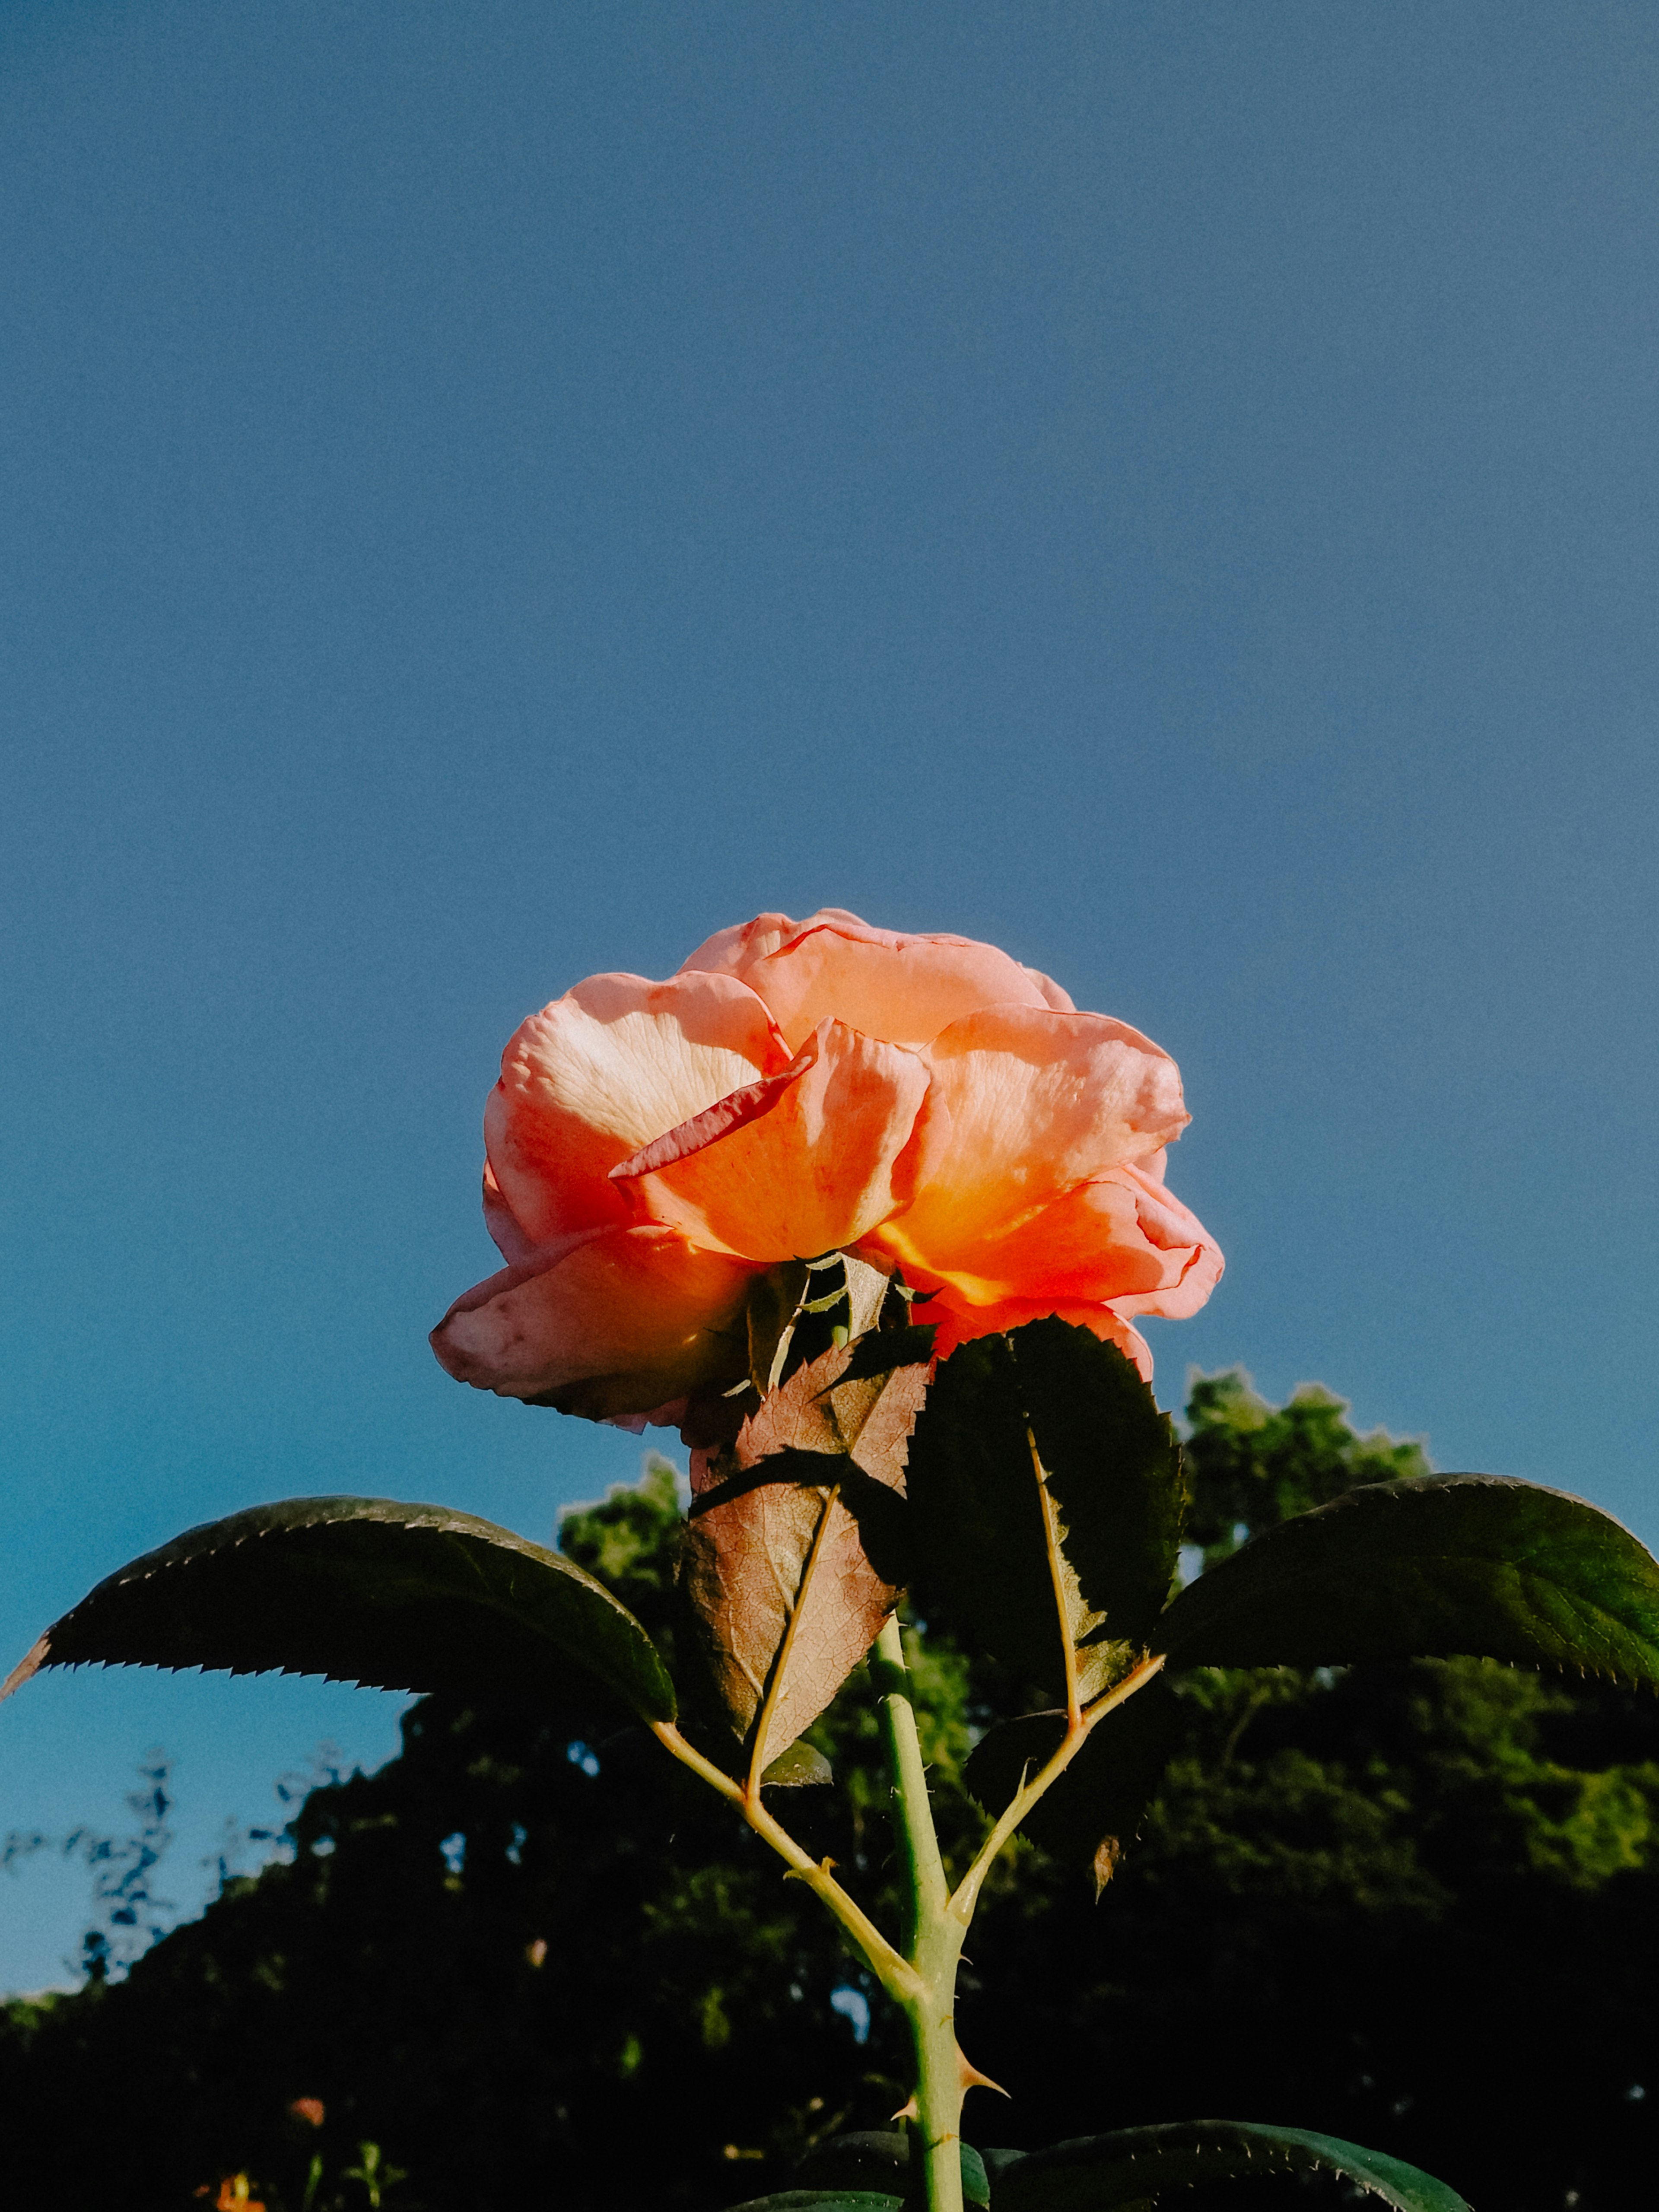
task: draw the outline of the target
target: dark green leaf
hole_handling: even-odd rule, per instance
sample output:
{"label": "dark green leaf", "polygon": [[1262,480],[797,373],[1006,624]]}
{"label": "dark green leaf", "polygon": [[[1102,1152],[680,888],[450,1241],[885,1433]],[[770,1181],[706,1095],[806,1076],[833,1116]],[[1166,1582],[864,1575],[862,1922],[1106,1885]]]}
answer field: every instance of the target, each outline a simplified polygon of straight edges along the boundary
{"label": "dark green leaf", "polygon": [[994,2187],[999,2179],[1010,2166],[1028,2154],[1024,2151],[1009,2148],[987,2148],[981,2153],[981,2161],[986,2170],[989,2184]]}
{"label": "dark green leaf", "polygon": [[1131,1359],[1085,1328],[1051,1317],[1026,1325],[1011,1338],[1040,1459],[1069,1533],[1066,1548],[1079,1575],[1084,1604],[1104,1616],[1103,1635],[1139,1645],[1144,1642],[1168,1598],[1176,1565],[1185,1500],[1180,1449],[1173,1428]]}
{"label": "dark green leaf", "polygon": [[933,1343],[938,1329],[934,1324],[908,1324],[902,1326],[872,1329],[854,1340],[849,1362],[840,1380],[845,1382],[887,1374],[902,1366],[927,1363],[933,1356]]}
{"label": "dark green leaf", "polygon": [[988,2209],[990,2199],[989,2179],[984,2162],[973,2147],[964,2142],[960,2147],[960,2160],[963,2197],[966,2205]]}
{"label": "dark green leaf", "polygon": [[902,2212],[902,2200],[900,2196],[868,2191],[803,2189],[777,2193],[732,2208],[732,2212]]}
{"label": "dark green leaf", "polygon": [[[1022,1826],[1036,1842],[1063,1861],[1092,1868],[1097,1889],[1106,1881],[1130,1840],[1184,1731],[1182,1704],[1161,1677],[1156,1677],[1096,1725],[1080,1752],[1027,1815]],[[1066,1716],[1060,1711],[1025,1715],[991,1729],[972,1753],[963,1772],[967,1787],[988,1812],[997,1815],[1008,1804],[1027,1775],[1035,1775],[1063,1740]]]}
{"label": "dark green leaf", "polygon": [[797,1741],[770,1762],[762,1775],[763,1786],[777,1788],[821,1786],[833,1783],[833,1771],[830,1761],[823,1753],[804,1741]]}
{"label": "dark green leaf", "polygon": [[347,1497],[290,1500],[249,1510],[191,1531],[110,1576],[46,1632],[0,1692],[5,1695],[43,1666],[100,1663],[319,1674],[385,1688],[474,1693],[508,1690],[561,1696],[595,1680],[646,1720],[672,1720],[675,1693],[659,1656],[637,1621],[596,1579],[560,1555],[480,1518],[450,1509]]}
{"label": "dark green leaf", "polygon": [[1443,2183],[1401,2161],[1325,2136],[1263,2124],[1196,2121],[1138,2128],[1068,2142],[1027,2155],[998,2176],[995,2212],[1126,2212],[1129,2205],[1169,2191],[1206,2182],[1326,2170],[1366,2190],[1398,2212],[1469,2212],[1464,2199]]}
{"label": "dark green leaf", "polygon": [[[911,2154],[911,2132],[908,2130],[856,2131],[836,2136],[814,2148],[799,2162],[796,2175],[802,2185],[823,2189],[890,2190],[902,2196],[906,2191]],[[966,2205],[988,2208],[990,2191],[985,2163],[970,2144],[959,2146],[963,2197]]]}
{"label": "dark green leaf", "polygon": [[1053,1685],[1065,1675],[1042,1496],[1036,1480],[1012,1352],[1005,1338],[992,1335],[962,1346],[939,1366],[910,1439],[906,1480],[914,1520],[921,1601],[929,1616],[943,1612],[965,1643],[999,1656],[1031,1681]]}
{"label": "dark green leaf", "polygon": [[923,1602],[937,1605],[964,1638],[1045,1687],[1064,1684],[1069,1644],[1085,1700],[1123,1673],[1149,1632],[1168,1594],[1178,1545],[1182,1494],[1179,1450],[1170,1426],[1129,1360],[1088,1331],[1051,1317],[961,1346],[939,1368],[911,1442],[907,1486],[915,1516]]}
{"label": "dark green leaf", "polygon": [[1468,1655],[1538,1666],[1571,1668],[1659,1686],[1659,1563],[1613,1518],[1570,1495],[1509,1478],[1462,1474],[1364,1486],[1267,1531],[1208,1570],[1170,1603],[1154,1641],[1178,1665],[1334,1665],[1371,1657]]}

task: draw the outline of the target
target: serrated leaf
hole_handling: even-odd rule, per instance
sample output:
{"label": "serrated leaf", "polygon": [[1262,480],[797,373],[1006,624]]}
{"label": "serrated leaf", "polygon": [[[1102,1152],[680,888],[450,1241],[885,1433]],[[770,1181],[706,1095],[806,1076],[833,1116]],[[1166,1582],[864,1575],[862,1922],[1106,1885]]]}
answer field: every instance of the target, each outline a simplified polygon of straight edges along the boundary
{"label": "serrated leaf", "polygon": [[[1092,1869],[1097,1894],[1126,1850],[1185,1730],[1182,1703],[1161,1677],[1155,1677],[1095,1725],[1080,1752],[1024,1818],[1022,1826],[1035,1841],[1064,1862]],[[967,1763],[963,1778],[972,1795],[994,1817],[1005,1809],[1027,1776],[1036,1773],[1064,1739],[1066,1716],[1057,1711],[1024,1715],[992,1729],[975,1747]]]}
{"label": "serrated leaf", "polygon": [[737,1735],[746,1739],[767,1710],[762,1763],[769,1765],[824,1709],[896,1603],[908,1573],[902,1488],[907,1438],[926,1386],[927,1367],[919,1364],[848,1377],[857,1344],[830,1348],[767,1395],[730,1447],[693,1476],[698,1487],[682,1543],[680,1577],[702,1656]]}
{"label": "serrated leaf", "polygon": [[1404,2162],[1334,2138],[1266,2124],[1195,2120],[1127,2130],[1065,2142],[1028,2154],[1000,2173],[995,2186],[995,2212],[1127,2212],[1131,2204],[1195,2184],[1326,2170],[1365,2190],[1397,2212],[1470,2212],[1465,2200],[1452,2188]]}
{"label": "serrated leaf", "polygon": [[1470,1655],[1536,1666],[1574,1668],[1659,1687],[1659,1565],[1631,1533],[1598,1509],[1562,1492],[1498,1475],[1449,1474],[1364,1486],[1261,1534],[1188,1585],[1168,1607],[1155,1641],[1176,1665],[1339,1664],[1375,1657]]}
{"label": "serrated leaf", "polygon": [[802,2189],[777,2193],[732,2208],[732,2212],[902,2212],[902,2199],[899,2196],[867,2191]]}
{"label": "serrated leaf", "polygon": [[1052,1318],[1028,1324],[1012,1339],[1038,1452],[1071,1535],[1084,1602],[1103,1615],[1106,1633],[1139,1644],[1166,1602],[1178,1558],[1186,1486],[1174,1426],[1130,1358],[1085,1328]]}
{"label": "serrated leaf", "polygon": [[1085,1702],[1133,1665],[1168,1593],[1178,1549],[1183,1492],[1178,1443],[1132,1362],[1087,1330],[1051,1317],[962,1346],[939,1368],[912,1440],[907,1485],[916,1521],[918,1571],[926,1595],[963,1638],[1039,1686],[1060,1688],[1073,1667]]}
{"label": "serrated leaf", "polygon": [[639,1623],[594,1577],[558,1554],[490,1522],[453,1509],[334,1496],[258,1506],[191,1530],[110,1576],[48,1631],[0,1691],[7,1695],[41,1667],[97,1663],[317,1674],[387,1689],[568,1694],[574,1686],[598,1682],[645,1720],[673,1720],[675,1693],[660,1657]]}

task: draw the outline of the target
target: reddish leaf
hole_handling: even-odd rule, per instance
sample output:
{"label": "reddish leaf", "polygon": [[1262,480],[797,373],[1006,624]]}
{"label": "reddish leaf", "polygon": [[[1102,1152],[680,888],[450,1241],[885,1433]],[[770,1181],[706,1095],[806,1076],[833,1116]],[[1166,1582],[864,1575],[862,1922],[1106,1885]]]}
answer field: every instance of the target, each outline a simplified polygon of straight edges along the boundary
{"label": "reddish leaf", "polygon": [[832,1349],[793,1374],[781,1388],[769,1394],[741,1429],[732,1453],[736,1470],[750,1471],[775,1455],[787,1451],[848,1456],[865,1473],[902,1495],[906,1445],[927,1392],[927,1364],[897,1365],[876,1373],[859,1372],[851,1381],[840,1379],[854,1361],[862,1370],[882,1348],[881,1334],[872,1334]]}
{"label": "reddish leaf", "polygon": [[682,1550],[681,1578],[719,1693],[738,1735],[750,1737],[767,1707],[761,1764],[770,1764],[819,1715],[871,1644],[907,1580],[902,1500],[906,1443],[926,1390],[928,1369],[920,1363],[840,1381],[866,1338],[829,1350],[765,1397],[732,1445],[694,1468],[696,1496]]}

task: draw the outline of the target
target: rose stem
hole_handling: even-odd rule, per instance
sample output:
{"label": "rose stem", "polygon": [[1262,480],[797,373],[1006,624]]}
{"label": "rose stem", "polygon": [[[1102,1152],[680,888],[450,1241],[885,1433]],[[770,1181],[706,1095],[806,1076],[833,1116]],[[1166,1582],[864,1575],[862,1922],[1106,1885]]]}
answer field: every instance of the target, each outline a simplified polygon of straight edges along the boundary
{"label": "rose stem", "polygon": [[967,2077],[954,2028],[955,1986],[966,1921],[955,1914],[933,1824],[899,1623],[893,1614],[879,1632],[872,1663],[890,1772],[892,1814],[905,1899],[903,1949],[919,1984],[913,1994],[896,1996],[910,2027],[917,2066],[911,2142],[922,2152],[927,2212],[963,2212],[959,2121]]}

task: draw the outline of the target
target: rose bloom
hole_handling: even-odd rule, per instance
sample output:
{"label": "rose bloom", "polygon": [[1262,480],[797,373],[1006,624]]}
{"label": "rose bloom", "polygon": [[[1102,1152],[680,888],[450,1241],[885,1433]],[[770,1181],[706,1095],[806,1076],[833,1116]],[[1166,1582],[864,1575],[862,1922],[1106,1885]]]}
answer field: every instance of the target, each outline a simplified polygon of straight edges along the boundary
{"label": "rose bloom", "polygon": [[507,1267],[459,1298],[432,1335],[438,1358],[453,1376],[498,1394],[630,1425],[682,1419],[689,1397],[737,1384],[747,1372],[746,1301],[754,1279],[781,1263],[845,1249],[932,1297],[915,1316],[937,1326],[936,1350],[1054,1314],[1121,1347],[1150,1378],[1152,1360],[1133,1316],[1187,1316],[1201,1306],[1222,1271],[1219,1251],[1164,1184],[1165,1148],[1188,1121],[1176,1064],[1127,1024],[1076,1008],[1057,985],[992,946],[953,935],[896,934],[828,908],[799,923],[773,914],[716,933],[664,982],[615,973],[590,977],[523,1024],[508,1044],[485,1118],[484,1216]]}

